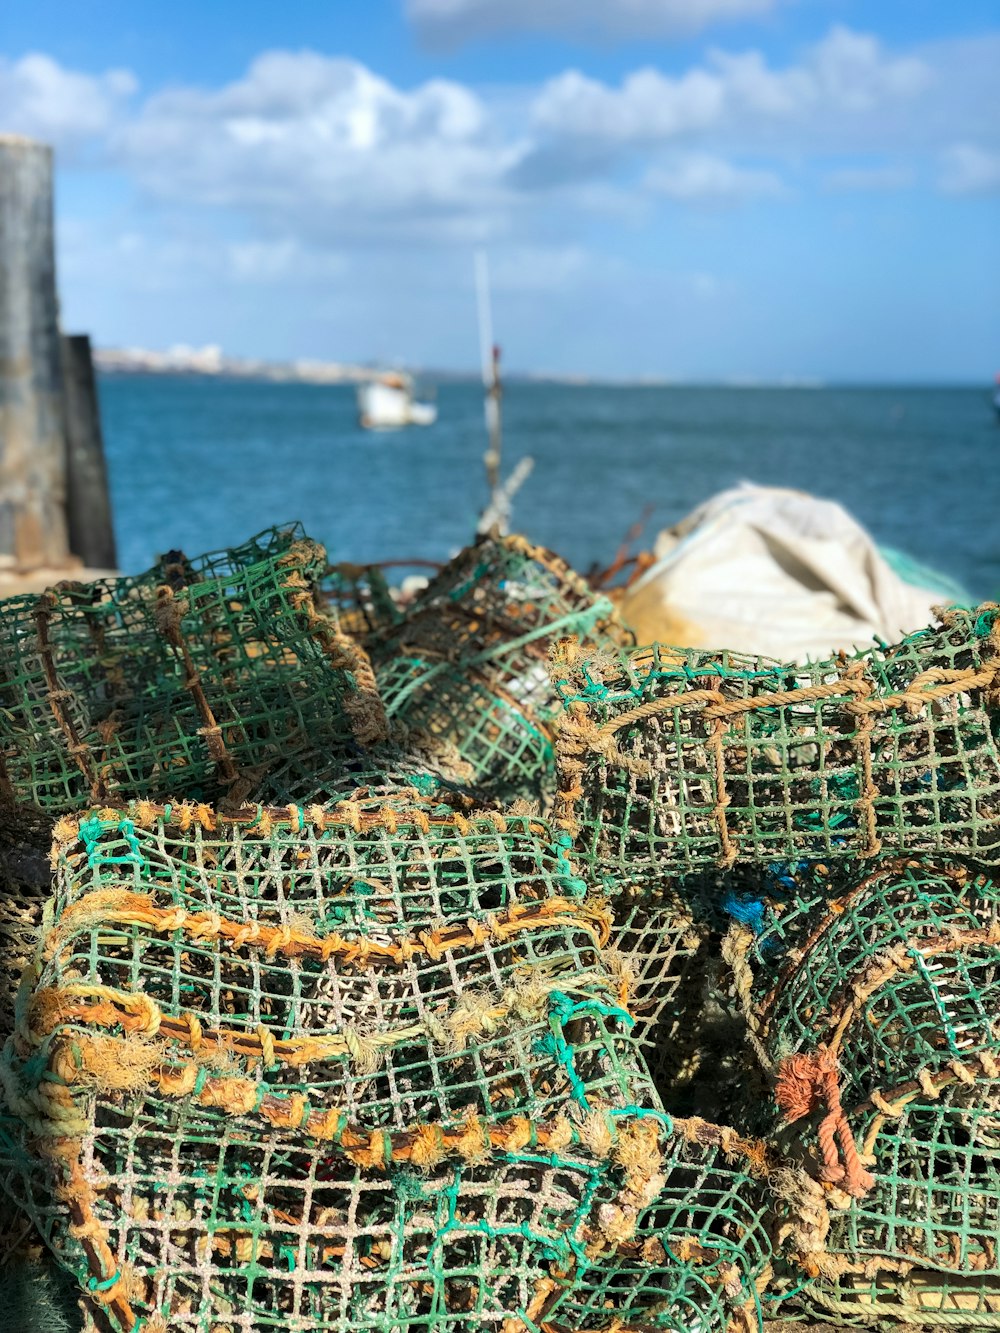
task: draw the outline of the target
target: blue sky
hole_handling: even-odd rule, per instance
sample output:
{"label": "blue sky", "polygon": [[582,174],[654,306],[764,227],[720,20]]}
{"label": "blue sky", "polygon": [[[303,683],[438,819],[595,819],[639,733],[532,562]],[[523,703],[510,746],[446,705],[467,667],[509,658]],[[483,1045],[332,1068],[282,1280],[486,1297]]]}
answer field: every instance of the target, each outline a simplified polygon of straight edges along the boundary
{"label": "blue sky", "polygon": [[235,355],[371,360],[470,368],[478,362],[471,257],[478,245],[490,252],[497,334],[514,369],[627,376],[984,380],[1000,367],[1000,18],[996,1],[878,0],[347,0],[270,3],[37,0],[0,11],[0,128],[42,137],[57,146],[59,262],[65,324],[109,345],[219,344]]}

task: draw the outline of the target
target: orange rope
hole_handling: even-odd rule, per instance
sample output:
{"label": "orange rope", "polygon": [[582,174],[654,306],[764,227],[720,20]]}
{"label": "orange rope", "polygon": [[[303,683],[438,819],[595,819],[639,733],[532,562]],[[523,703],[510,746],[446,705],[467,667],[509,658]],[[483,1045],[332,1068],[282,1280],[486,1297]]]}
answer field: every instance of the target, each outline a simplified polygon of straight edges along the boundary
{"label": "orange rope", "polygon": [[823,1180],[840,1186],[854,1198],[863,1197],[874,1185],[874,1178],[863,1166],[841,1102],[836,1058],[829,1050],[822,1048],[812,1054],[799,1053],[788,1057],[781,1063],[775,1094],[777,1102],[789,1124],[825,1106],[826,1112],[817,1132],[823,1163],[821,1175]]}

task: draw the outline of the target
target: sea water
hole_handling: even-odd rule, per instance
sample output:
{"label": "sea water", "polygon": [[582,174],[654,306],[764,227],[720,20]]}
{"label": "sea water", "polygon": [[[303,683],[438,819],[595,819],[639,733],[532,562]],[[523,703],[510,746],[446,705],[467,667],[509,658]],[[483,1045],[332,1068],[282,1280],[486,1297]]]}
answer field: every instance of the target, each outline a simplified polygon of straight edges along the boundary
{"label": "sea water", "polygon": [[[530,455],[535,467],[514,502],[514,527],[584,570],[610,562],[629,528],[645,515],[645,543],[715,492],[741,480],[800,488],[843,503],[882,543],[899,549],[961,581],[975,598],[1000,595],[1000,432],[988,393],[972,388],[890,387],[799,389],[566,385],[511,382],[504,395],[503,471]],[[170,547],[195,552],[230,545],[273,523],[299,518],[336,560],[444,560],[469,540],[486,497],[482,392],[472,383],[443,383],[437,393],[439,420],[431,427],[372,433],[357,428],[353,388],[180,378],[107,376],[100,387],[120,568],[137,572]]]}

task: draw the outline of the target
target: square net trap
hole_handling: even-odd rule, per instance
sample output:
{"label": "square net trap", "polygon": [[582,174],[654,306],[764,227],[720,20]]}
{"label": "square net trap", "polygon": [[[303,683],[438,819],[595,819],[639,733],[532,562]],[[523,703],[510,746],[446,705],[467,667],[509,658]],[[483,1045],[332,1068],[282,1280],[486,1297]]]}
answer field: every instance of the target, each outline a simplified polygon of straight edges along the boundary
{"label": "square net trap", "polygon": [[258,1329],[504,1328],[532,1300],[540,1273],[550,1263],[576,1264],[629,1236],[657,1190],[664,1118],[634,1039],[621,976],[601,957],[611,924],[606,909],[584,897],[560,842],[550,844],[544,823],[415,808],[251,809],[228,819],[205,807],[139,804],[57,824],[55,910],[0,1069],[6,1101],[20,1128],[10,1189],[55,1252],[117,1331],[175,1326],[204,1333]]}
{"label": "square net trap", "polygon": [[506,801],[551,794],[554,761],[552,719],[556,701],[547,670],[547,650],[561,635],[576,634],[593,647],[617,645],[626,639],[608,599],[599,596],[555,555],[516,536],[489,538],[463,551],[441,571],[407,611],[401,623],[372,643],[371,650],[386,710],[395,725],[410,731],[446,775]]}
{"label": "square net trap", "polygon": [[560,727],[558,816],[578,838],[577,853],[610,879],[681,875],[710,866],[863,858],[886,852],[945,851],[994,862],[1000,854],[1000,615],[990,604],[975,611],[949,611],[940,625],[912,635],[897,645],[807,666],[781,665],[754,658],[653,647],[620,658],[618,664],[565,651],[553,666],[554,679],[567,713]]}
{"label": "square net trap", "polygon": [[295,527],[263,533],[240,548],[191,559],[172,551],[144,575],[83,584],[64,582],[42,594],[7,599],[0,608],[0,796],[54,813],[112,800],[153,795],[241,801],[276,760],[317,745],[355,749],[386,739],[386,725],[367,657],[330,616],[316,609],[315,584],[325,566],[324,550]]}

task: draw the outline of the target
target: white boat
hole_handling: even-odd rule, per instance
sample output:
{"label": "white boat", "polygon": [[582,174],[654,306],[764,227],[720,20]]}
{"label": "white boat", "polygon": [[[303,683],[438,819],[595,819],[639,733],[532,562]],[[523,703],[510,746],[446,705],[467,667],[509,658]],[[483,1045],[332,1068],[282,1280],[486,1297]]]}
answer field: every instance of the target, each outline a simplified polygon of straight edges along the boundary
{"label": "white boat", "polygon": [[389,372],[357,386],[358,423],[365,429],[391,429],[411,425],[431,425],[437,420],[437,409],[434,403],[417,401],[414,396],[414,385],[412,377],[400,372]]}

